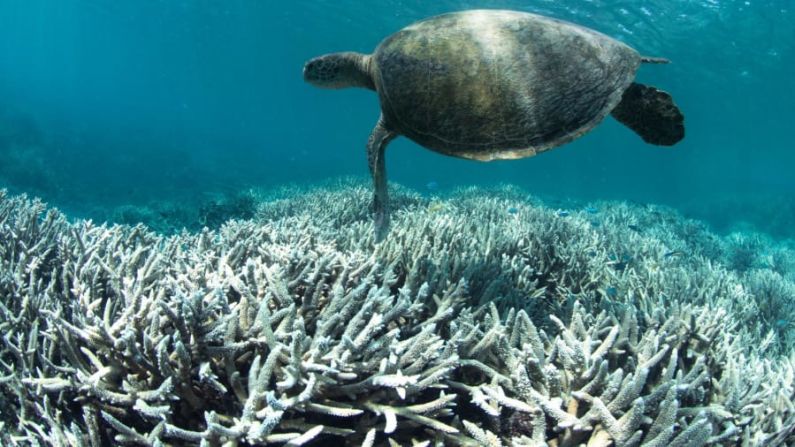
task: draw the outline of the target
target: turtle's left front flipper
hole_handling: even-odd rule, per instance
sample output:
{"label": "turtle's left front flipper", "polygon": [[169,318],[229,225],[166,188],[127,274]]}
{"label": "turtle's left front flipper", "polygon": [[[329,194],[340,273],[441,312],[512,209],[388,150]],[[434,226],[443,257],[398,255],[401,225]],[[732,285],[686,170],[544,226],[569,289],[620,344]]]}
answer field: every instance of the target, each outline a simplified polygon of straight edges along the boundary
{"label": "turtle's left front flipper", "polygon": [[374,196],[372,205],[372,209],[374,216],[375,242],[381,242],[388,232],[389,224],[388,195],[386,176],[385,159],[385,147],[398,135],[386,128],[382,115],[372,131],[368,140],[367,149],[368,162],[374,185]]}
{"label": "turtle's left front flipper", "polygon": [[670,146],[675,144],[684,138],[684,116],[674,103],[670,94],[652,87],[637,83],[632,83],[623,94],[622,100],[612,111],[612,116],[638,134],[645,142],[657,145]]}

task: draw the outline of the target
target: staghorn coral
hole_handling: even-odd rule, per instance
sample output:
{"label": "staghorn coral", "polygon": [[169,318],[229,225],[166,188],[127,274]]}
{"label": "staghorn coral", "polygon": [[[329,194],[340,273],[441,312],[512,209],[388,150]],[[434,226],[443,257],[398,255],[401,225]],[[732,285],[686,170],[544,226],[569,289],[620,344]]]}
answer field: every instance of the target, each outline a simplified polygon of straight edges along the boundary
{"label": "staghorn coral", "polygon": [[698,303],[726,309],[743,329],[754,334],[748,344],[760,344],[763,349],[769,347],[776,353],[785,354],[792,352],[795,347],[791,322],[795,321],[794,309],[790,304],[795,298],[795,271],[792,267],[793,257],[791,248],[758,234],[718,236],[708,232],[703,224],[683,218],[671,210],[659,207],[622,204],[599,204],[598,218],[602,224],[594,229],[613,251],[613,257],[621,257],[624,266],[614,272],[610,287],[621,299],[642,302],[649,297],[666,296],[676,302]]}
{"label": "staghorn coral", "polygon": [[[365,213],[344,214],[349,204],[368,201],[367,187],[350,184],[262,203],[257,220],[228,222],[219,230],[163,237],[144,228],[73,223],[36,201],[0,194],[0,431],[4,445],[193,445],[340,444],[533,445],[782,445],[793,440],[793,359],[757,348],[767,335],[746,324],[757,306],[737,275],[700,256],[661,262],[667,242],[607,225],[595,226],[584,216],[561,217],[512,189],[488,193],[469,188],[439,203],[401,192],[394,202],[403,204],[388,241],[373,248],[371,225]],[[619,269],[614,255],[625,251],[632,260]]]}
{"label": "staghorn coral", "polygon": [[[764,370],[772,364],[760,358],[743,358],[752,365],[759,361],[764,366],[755,368],[732,362],[730,376],[716,381],[716,360],[731,358],[714,347],[731,345],[729,337],[721,331],[724,313],[681,305],[652,315],[628,309],[620,319],[604,311],[596,315],[589,314],[577,303],[568,326],[555,317],[551,317],[560,330],[554,338],[538,330],[524,312],[511,312],[502,322],[494,309],[485,322],[482,339],[490,339],[489,349],[472,356],[462,355],[463,363],[477,368],[489,379],[477,387],[454,382],[453,387],[466,390],[486,413],[509,423],[514,445],[603,446],[611,445],[640,446],[721,444],[740,441],[756,445],[787,434],[794,421],[791,413],[782,407],[776,410],[760,408],[759,402],[772,402],[789,393],[785,401],[792,403],[791,365],[774,372]],[[784,394],[775,389],[759,390],[759,384],[766,380],[783,387]],[[751,425],[765,428],[765,432],[745,432]],[[512,422],[521,414],[521,423]],[[494,358],[505,364],[495,365]]]}
{"label": "staghorn coral", "polygon": [[[445,412],[455,394],[431,396],[428,391],[453,368],[455,351],[445,350],[431,329],[451,317],[450,308],[463,287],[451,288],[434,309],[428,309],[427,295],[387,294],[393,278],[362,256],[342,257],[328,246],[314,245],[298,231],[282,239],[275,228],[226,227],[217,241],[207,232],[189,238],[164,240],[144,232],[142,228],[96,227],[84,224],[70,241],[61,216],[49,212],[46,228],[38,228],[36,206],[23,216],[11,216],[18,226],[22,221],[46,242],[63,235],[53,256],[65,269],[56,275],[29,259],[22,240],[12,241],[10,255],[31,280],[20,286],[17,277],[8,283],[15,308],[3,307],[4,321],[31,323],[31,331],[13,332],[20,338],[6,338],[6,354],[14,365],[7,373],[20,370],[30,373],[9,375],[10,389],[17,395],[20,425],[35,437],[51,433],[60,444],[73,444],[79,438],[92,445],[101,445],[111,438],[122,443],[155,444],[161,440],[193,442],[242,441],[254,444],[281,441],[299,442],[320,434],[356,436],[359,425],[375,424],[379,414],[391,421],[399,414],[403,431],[425,426],[458,432],[429,416]],[[37,284],[46,284],[43,299],[31,306],[24,298],[38,295]],[[263,244],[244,247],[253,237]],[[62,296],[50,302],[48,290]],[[40,354],[30,342],[42,342]],[[261,251],[255,259],[245,249]]]}

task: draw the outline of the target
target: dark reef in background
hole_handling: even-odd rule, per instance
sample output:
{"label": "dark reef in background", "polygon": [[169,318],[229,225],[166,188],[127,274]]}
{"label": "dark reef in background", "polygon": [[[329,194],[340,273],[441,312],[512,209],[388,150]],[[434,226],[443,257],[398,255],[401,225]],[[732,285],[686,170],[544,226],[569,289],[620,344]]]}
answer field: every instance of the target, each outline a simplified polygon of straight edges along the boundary
{"label": "dark reef in background", "polygon": [[215,229],[228,219],[247,219],[253,217],[255,204],[250,192],[240,185],[213,181],[214,175],[190,164],[188,153],[171,149],[115,148],[113,157],[102,153],[103,141],[89,141],[76,133],[68,136],[51,135],[40,128],[33,118],[22,113],[0,110],[0,186],[13,192],[37,195],[62,209],[70,216],[132,225],[143,224],[162,234],[172,234],[184,229],[196,231],[204,227]]}
{"label": "dark reef in background", "polygon": [[28,116],[7,111],[0,109],[0,185],[21,192],[26,192],[46,197],[53,197],[58,188],[55,179],[56,174],[46,142],[33,119]]}
{"label": "dark reef in background", "polygon": [[202,228],[217,229],[227,221],[235,219],[249,219],[253,217],[256,210],[255,198],[250,191],[242,191],[231,194],[216,194],[197,203],[169,202],[155,201],[143,206],[133,205],[125,205],[117,207],[109,211],[105,220],[116,223],[132,225],[143,224],[160,234],[172,234],[177,233],[184,229],[193,232],[201,230]]}

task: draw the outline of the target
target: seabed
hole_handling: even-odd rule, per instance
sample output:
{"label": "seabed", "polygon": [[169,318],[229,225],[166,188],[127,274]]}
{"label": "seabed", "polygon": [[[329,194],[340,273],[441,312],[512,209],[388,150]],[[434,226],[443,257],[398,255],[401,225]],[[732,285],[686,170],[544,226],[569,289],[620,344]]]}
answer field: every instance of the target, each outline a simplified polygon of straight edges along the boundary
{"label": "seabed", "polygon": [[246,219],[228,220],[218,228],[164,235],[142,225],[101,224],[69,218],[35,199],[0,193],[0,439],[3,445],[103,446],[108,445],[367,445],[613,446],[792,445],[795,441],[795,305],[795,250],[752,234],[720,236],[664,207],[604,201],[561,210],[515,188],[463,189],[431,197],[392,185],[392,229],[385,242],[375,245],[368,205],[372,194],[368,183],[342,181],[310,189],[294,188],[257,195],[255,214]]}

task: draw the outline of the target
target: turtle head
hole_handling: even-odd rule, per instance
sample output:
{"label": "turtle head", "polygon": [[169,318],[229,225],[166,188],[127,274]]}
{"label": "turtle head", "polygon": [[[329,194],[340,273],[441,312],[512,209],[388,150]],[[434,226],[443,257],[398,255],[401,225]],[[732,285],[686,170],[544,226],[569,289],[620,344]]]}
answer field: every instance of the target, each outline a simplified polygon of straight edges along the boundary
{"label": "turtle head", "polygon": [[331,53],[307,61],[303,69],[303,76],[305,81],[317,87],[335,89],[349,87],[362,87],[374,90],[374,84],[370,72],[370,56],[354,52]]}

